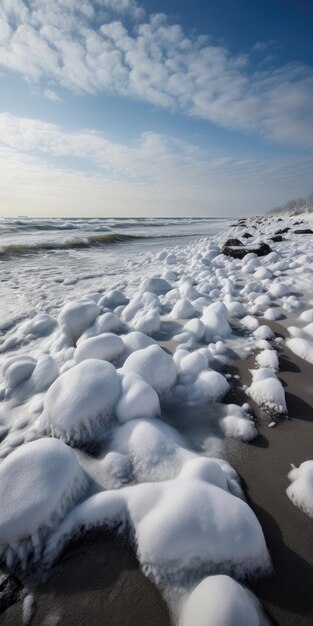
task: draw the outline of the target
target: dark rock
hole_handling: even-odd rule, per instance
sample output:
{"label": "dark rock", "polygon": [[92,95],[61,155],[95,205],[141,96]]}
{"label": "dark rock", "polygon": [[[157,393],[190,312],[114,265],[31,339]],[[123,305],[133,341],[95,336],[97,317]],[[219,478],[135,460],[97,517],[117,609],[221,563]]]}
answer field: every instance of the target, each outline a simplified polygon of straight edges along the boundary
{"label": "dark rock", "polygon": [[275,235],[270,239],[274,242],[280,242],[284,240],[284,238],[280,235]]}
{"label": "dark rock", "polygon": [[279,234],[283,234],[288,232],[290,229],[290,227],[285,227],[284,229],[280,229],[276,231],[275,230],[275,235]]}
{"label": "dark rock", "polygon": [[296,234],[313,234],[313,231],[309,228],[305,229],[298,229],[293,232]]}
{"label": "dark rock", "polygon": [[15,603],[22,588],[21,582],[14,576],[1,572],[0,573],[0,613],[4,612],[8,607]]}
{"label": "dark rock", "polygon": [[244,238],[252,238],[252,235],[250,233],[246,232],[241,236]]}
{"label": "dark rock", "polygon": [[230,238],[225,242],[224,247],[227,246],[243,246],[242,242],[238,239],[234,238]]}
{"label": "dark rock", "polygon": [[241,259],[245,256],[250,253],[254,253],[258,256],[264,256],[273,251],[268,244],[263,242],[257,247],[234,247],[227,245],[223,246],[222,253],[226,255],[234,258]]}

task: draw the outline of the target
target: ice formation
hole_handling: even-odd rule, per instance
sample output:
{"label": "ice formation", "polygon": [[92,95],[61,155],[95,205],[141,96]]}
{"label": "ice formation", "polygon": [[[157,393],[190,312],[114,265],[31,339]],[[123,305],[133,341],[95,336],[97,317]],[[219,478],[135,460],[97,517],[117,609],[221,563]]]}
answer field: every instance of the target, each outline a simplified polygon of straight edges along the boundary
{"label": "ice formation", "polygon": [[125,346],[122,339],[118,336],[112,333],[103,333],[101,334],[87,339],[79,344],[74,353],[74,358],[77,363],[79,363],[84,360],[93,358],[102,360],[111,361],[115,360],[124,352]]}
{"label": "ice formation", "polygon": [[260,370],[252,370],[252,376],[253,378],[252,383],[246,392],[258,405],[267,407],[268,408],[279,413],[286,413],[287,411],[284,389],[281,383],[276,376],[274,370],[270,368],[260,367]]}
{"label": "ice formation", "polygon": [[291,482],[286,491],[288,496],[295,506],[303,510],[308,515],[313,518],[313,460],[309,460],[302,463],[298,468],[293,466],[288,475],[288,477]]}
{"label": "ice formation", "polygon": [[159,393],[163,393],[169,390],[175,383],[177,375],[177,371],[175,363],[172,357],[168,354],[158,345],[152,345],[143,349],[133,352],[126,360],[123,367],[123,372],[128,373],[128,372],[138,374]]}
{"label": "ice formation", "polygon": [[44,438],[19,447],[6,459],[0,464],[0,499],[2,503],[0,513],[0,558],[4,559],[9,569],[18,564],[25,569],[29,558],[36,562],[40,559],[42,550],[48,534],[56,528],[74,504],[82,498],[87,488],[88,480],[77,461],[74,452],[62,442],[55,439]]}
{"label": "ice formation", "polygon": [[121,382],[113,365],[107,362],[96,359],[87,359],[60,375],[51,386],[45,395],[44,404],[44,422],[53,435],[73,445],[94,440],[102,436],[106,425],[111,416],[121,392]]}
{"label": "ice formation", "polygon": [[180,620],[178,626],[265,626],[269,624],[262,612],[259,604],[253,594],[237,582],[227,575],[217,575],[204,578],[192,591],[184,603]]}

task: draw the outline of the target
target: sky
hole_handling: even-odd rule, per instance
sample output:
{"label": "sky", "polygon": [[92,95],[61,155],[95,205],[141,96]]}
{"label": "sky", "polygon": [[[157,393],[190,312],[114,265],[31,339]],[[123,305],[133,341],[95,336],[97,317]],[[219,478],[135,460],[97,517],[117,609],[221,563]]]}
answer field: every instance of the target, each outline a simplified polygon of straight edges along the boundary
{"label": "sky", "polygon": [[0,0],[0,216],[231,216],[261,213],[294,197],[309,195],[313,187],[313,2],[309,0],[145,0]]}

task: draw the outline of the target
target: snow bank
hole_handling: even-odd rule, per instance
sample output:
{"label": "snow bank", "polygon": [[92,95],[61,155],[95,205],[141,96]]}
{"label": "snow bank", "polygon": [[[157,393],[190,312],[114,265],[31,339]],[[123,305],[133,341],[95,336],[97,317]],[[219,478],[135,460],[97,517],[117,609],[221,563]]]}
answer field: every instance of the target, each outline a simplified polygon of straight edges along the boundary
{"label": "snow bank", "polygon": [[123,374],[128,372],[138,374],[159,393],[163,393],[169,390],[175,383],[177,375],[177,371],[175,363],[172,357],[168,354],[158,345],[153,345],[146,348],[133,352],[126,360],[123,367]]}
{"label": "snow bank", "polygon": [[97,359],[109,361],[115,360],[124,352],[125,346],[123,340],[118,336],[112,333],[102,333],[104,334],[89,338],[79,344],[74,353],[74,358],[77,363],[87,359]]}
{"label": "snow bank", "polygon": [[144,417],[148,418],[160,415],[160,407],[158,395],[154,389],[139,375],[129,373],[122,376],[121,396],[114,410],[119,422],[123,423],[133,419]]}
{"label": "snow bank", "polygon": [[78,463],[72,450],[63,443],[55,439],[46,438],[22,445],[0,464],[0,499],[2,503],[0,514],[0,554],[10,569],[18,564],[25,568],[29,559],[37,562],[40,558],[44,543],[48,534],[59,524],[73,504],[80,499],[86,490],[88,481]]}
{"label": "snow bank", "polygon": [[228,576],[224,575],[208,576],[199,583],[191,593],[187,600],[184,604],[181,617],[179,622],[179,626],[264,626],[268,623],[261,611],[261,608],[257,600],[251,592],[247,590],[237,582]]}
{"label": "snow bank", "polygon": [[297,338],[286,339],[286,346],[295,354],[301,358],[307,361],[308,363],[313,364],[313,342],[306,339],[297,337]]}
{"label": "snow bank", "polygon": [[246,389],[246,393],[260,406],[264,406],[279,413],[286,413],[287,411],[284,389],[281,383],[275,375],[274,370],[262,367],[258,370],[251,370],[253,378],[251,386]]}
{"label": "snow bank", "polygon": [[121,391],[121,385],[119,377],[113,365],[107,362],[94,359],[87,359],[59,376],[49,389],[44,398],[44,419],[47,426],[51,431],[53,435],[64,440],[72,445],[76,445],[96,440],[103,435],[105,426],[112,414]]}
{"label": "snow bank", "polygon": [[287,488],[286,492],[293,504],[302,510],[308,515],[313,518],[313,461],[309,460],[302,463],[298,468],[293,466],[293,469],[289,472],[288,477],[292,484]]}
{"label": "snow bank", "polygon": [[80,300],[67,303],[62,309],[59,316],[59,323],[66,335],[72,339],[74,344],[80,336],[90,325],[94,323],[100,312],[100,308],[93,300]]}

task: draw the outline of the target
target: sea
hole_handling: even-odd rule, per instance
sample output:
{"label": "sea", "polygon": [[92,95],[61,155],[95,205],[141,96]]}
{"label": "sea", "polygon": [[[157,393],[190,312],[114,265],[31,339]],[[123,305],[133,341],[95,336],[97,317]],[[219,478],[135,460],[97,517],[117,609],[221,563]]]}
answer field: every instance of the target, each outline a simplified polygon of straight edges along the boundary
{"label": "sea", "polygon": [[142,277],[140,260],[143,255],[150,255],[151,265],[161,250],[190,245],[195,238],[214,235],[224,228],[225,218],[87,218],[41,218],[19,217],[17,218],[0,218],[0,332],[5,333],[23,319],[42,311],[55,314],[65,302],[90,292],[115,288],[127,288],[134,292]]}

